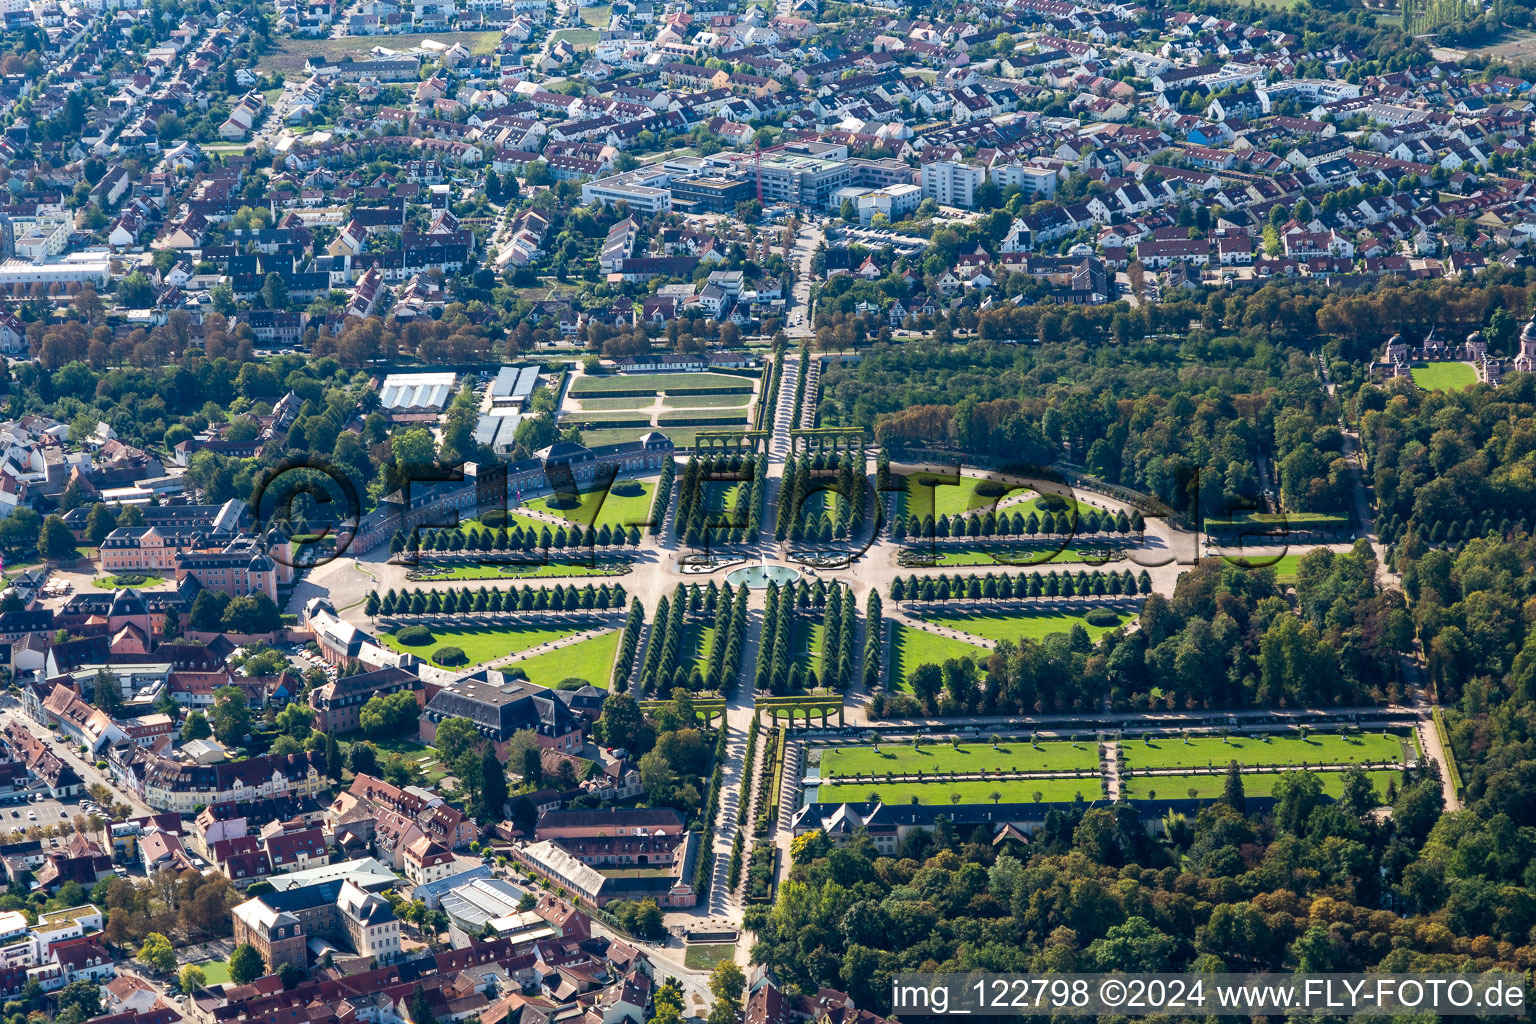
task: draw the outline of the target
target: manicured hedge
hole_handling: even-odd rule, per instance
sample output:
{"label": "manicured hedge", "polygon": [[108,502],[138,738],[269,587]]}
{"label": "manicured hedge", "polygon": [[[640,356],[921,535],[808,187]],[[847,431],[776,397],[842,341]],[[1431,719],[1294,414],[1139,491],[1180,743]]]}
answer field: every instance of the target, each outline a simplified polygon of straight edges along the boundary
{"label": "manicured hedge", "polygon": [[413,625],[402,628],[395,634],[397,641],[404,645],[411,646],[421,646],[431,643],[434,639],[434,635],[427,627],[420,625]]}
{"label": "manicured hedge", "polygon": [[432,662],[445,667],[454,667],[463,665],[468,663],[468,656],[461,648],[453,646],[443,646],[432,653]]}

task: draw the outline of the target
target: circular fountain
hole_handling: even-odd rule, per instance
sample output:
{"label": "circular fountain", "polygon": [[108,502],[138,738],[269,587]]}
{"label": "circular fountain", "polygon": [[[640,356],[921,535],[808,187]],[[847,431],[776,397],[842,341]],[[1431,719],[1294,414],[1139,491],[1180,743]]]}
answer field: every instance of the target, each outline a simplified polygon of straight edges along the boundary
{"label": "circular fountain", "polygon": [[791,567],[780,565],[770,565],[765,562],[758,565],[744,566],[731,571],[726,578],[728,583],[739,586],[744,583],[751,589],[766,589],[770,582],[782,587],[799,579],[799,573]]}

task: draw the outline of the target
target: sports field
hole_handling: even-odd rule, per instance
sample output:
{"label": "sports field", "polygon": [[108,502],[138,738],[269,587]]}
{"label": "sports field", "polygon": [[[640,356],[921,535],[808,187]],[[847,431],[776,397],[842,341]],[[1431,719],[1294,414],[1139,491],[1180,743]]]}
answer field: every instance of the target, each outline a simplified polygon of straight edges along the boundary
{"label": "sports field", "polygon": [[1297,735],[1276,735],[1267,740],[1243,737],[1192,736],[1186,741],[1178,737],[1157,737],[1148,742],[1140,738],[1121,740],[1118,748],[1129,768],[1168,768],[1194,766],[1222,766],[1234,761],[1246,766],[1345,764],[1402,760],[1404,756],[1403,738],[1397,735],[1372,732],[1347,736],[1335,734],[1313,734],[1304,739]]}
{"label": "sports field", "polygon": [[890,626],[891,635],[890,678],[892,687],[903,692],[911,692],[908,676],[923,664],[941,665],[948,659],[962,657],[985,657],[991,653],[987,648],[906,626],[893,620]]}
{"label": "sports field", "polygon": [[1096,640],[1106,632],[1131,620],[1130,612],[1114,609],[1118,621],[1113,625],[1099,626],[1089,625],[1084,618],[1085,613],[1065,609],[1045,608],[1040,610],[1024,609],[1002,613],[981,613],[921,614],[925,621],[992,641],[1025,639],[1038,639],[1054,633],[1068,633],[1075,624],[1082,624],[1090,637]]}
{"label": "sports field", "polygon": [[920,770],[926,774],[943,773],[1017,771],[1090,771],[1099,768],[1097,742],[1089,741],[1043,740],[1033,745],[1026,739],[1001,739],[995,748],[989,743],[960,744],[938,743],[915,748],[911,744],[843,747],[826,750],[821,754],[821,774],[825,779],[834,776],[914,773]]}
{"label": "sports field", "polygon": [[885,804],[950,804],[1033,803],[1038,792],[1044,802],[1072,802],[1080,797],[1084,802],[1102,799],[1101,784],[1097,778],[1070,778],[1065,779],[1032,779],[1028,780],[915,783],[863,783],[843,785],[824,785],[817,788],[817,803],[835,803],[868,801],[872,792]]}

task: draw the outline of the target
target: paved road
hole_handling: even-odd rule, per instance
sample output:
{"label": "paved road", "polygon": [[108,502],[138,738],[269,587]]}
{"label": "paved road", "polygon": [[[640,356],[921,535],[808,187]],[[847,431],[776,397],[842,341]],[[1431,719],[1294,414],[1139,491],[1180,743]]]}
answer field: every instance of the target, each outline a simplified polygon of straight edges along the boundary
{"label": "paved road", "polygon": [[[25,713],[13,698],[7,697],[0,709],[0,728],[14,721],[44,741],[51,750],[73,768],[87,785],[100,784],[112,789],[116,799],[131,806],[136,814],[143,815],[155,813],[147,804],[116,787],[110,776],[96,768],[93,762],[87,762],[79,756],[78,749],[74,744],[58,741],[52,732],[42,727]],[[25,820],[24,809],[21,820]]]}

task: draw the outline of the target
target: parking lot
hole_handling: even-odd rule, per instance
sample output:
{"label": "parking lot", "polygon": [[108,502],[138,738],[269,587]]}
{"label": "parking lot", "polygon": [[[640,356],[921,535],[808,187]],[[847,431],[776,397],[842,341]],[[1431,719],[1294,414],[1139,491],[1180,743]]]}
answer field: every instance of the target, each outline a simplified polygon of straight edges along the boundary
{"label": "parking lot", "polygon": [[77,814],[87,813],[81,806],[82,801],[89,802],[88,796],[73,797],[62,800],[47,798],[39,800],[29,800],[23,796],[14,796],[0,802],[0,817],[3,821],[6,829],[24,828],[34,825],[69,825]]}

